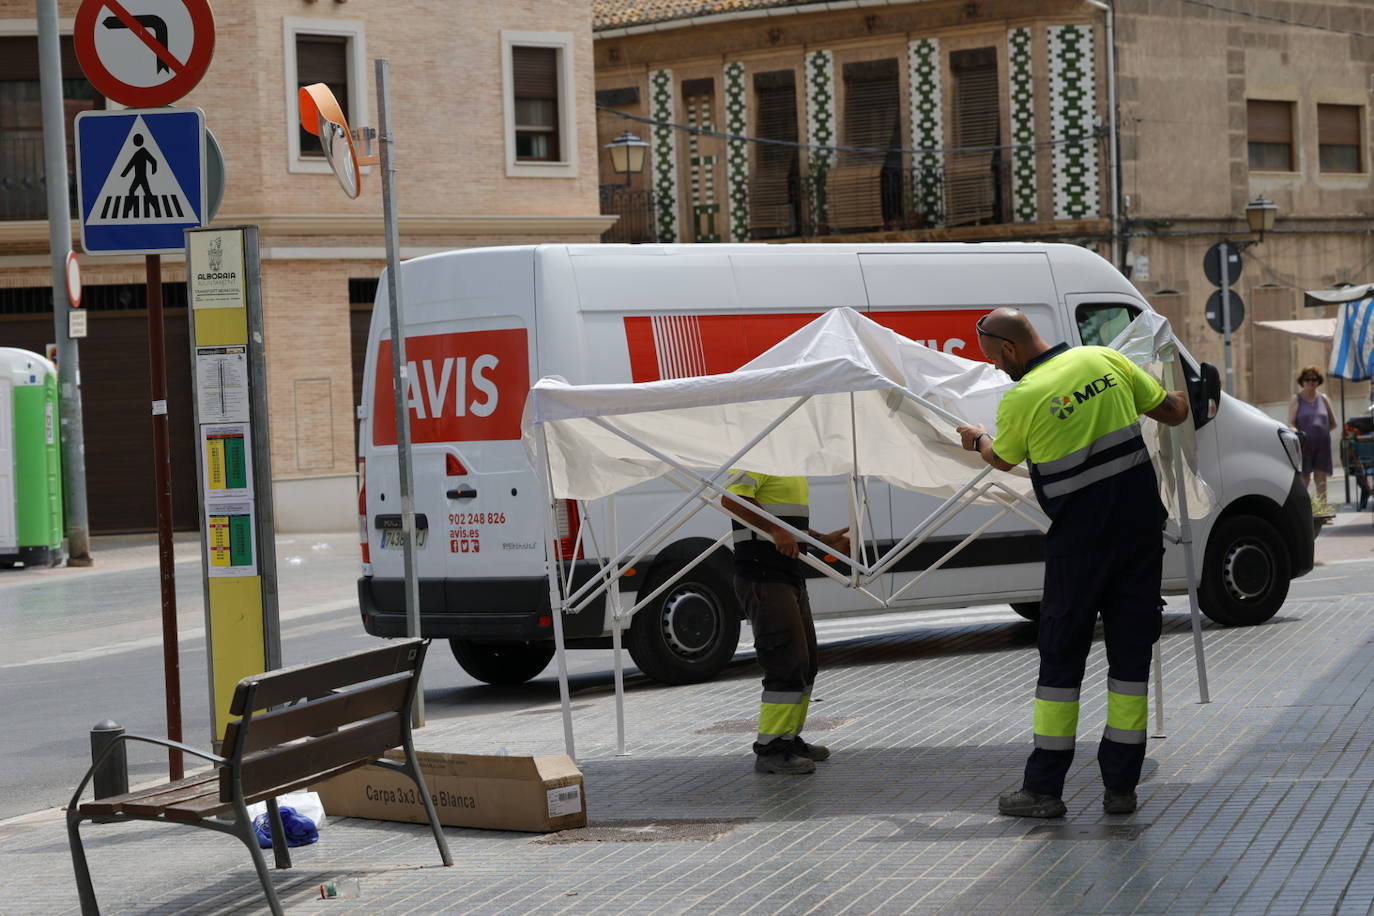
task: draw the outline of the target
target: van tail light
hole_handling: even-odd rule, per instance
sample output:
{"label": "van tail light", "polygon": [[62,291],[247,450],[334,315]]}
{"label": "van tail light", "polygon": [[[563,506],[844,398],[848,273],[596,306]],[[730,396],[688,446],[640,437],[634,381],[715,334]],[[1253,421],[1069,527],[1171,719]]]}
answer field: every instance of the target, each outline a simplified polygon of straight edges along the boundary
{"label": "van tail light", "polygon": [[445,472],[446,476],[467,476],[469,472],[458,457],[452,453],[446,453],[445,460]]}
{"label": "van tail light", "polygon": [[584,551],[578,540],[580,529],[580,519],[575,500],[560,500],[555,505],[555,518],[558,542],[557,556],[559,560],[584,558]]}
{"label": "van tail light", "polygon": [[368,536],[366,498],[365,458],[359,457],[358,462],[358,477],[359,483],[358,498],[359,531],[362,563],[366,566],[371,564],[370,551]]}

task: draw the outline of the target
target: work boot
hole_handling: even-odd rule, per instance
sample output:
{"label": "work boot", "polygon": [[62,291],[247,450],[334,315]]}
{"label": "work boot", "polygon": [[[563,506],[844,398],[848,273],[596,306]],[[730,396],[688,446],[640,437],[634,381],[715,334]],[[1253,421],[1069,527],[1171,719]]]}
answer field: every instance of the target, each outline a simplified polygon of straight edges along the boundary
{"label": "work boot", "polygon": [[1106,788],[1103,798],[1103,808],[1105,813],[1111,815],[1120,815],[1131,814],[1137,810],[1137,797],[1135,792],[1116,792]]}
{"label": "work boot", "polygon": [[756,750],[755,771],[760,773],[794,775],[804,775],[815,772],[815,763],[806,757],[796,754],[791,740],[775,740],[763,750]]}
{"label": "work boot", "polygon": [[1042,818],[1055,818],[1065,816],[1067,808],[1060,797],[1033,792],[1023,788],[1000,796],[998,802],[999,813],[1011,816]]}
{"label": "work boot", "polygon": [[816,762],[827,760],[831,755],[827,746],[806,743],[798,734],[793,740],[793,754]]}

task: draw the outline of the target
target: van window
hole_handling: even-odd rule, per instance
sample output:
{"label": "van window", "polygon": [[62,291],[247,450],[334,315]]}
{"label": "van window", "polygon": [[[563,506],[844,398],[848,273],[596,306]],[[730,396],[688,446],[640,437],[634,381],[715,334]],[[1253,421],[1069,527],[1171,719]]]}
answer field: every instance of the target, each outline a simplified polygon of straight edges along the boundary
{"label": "van window", "polygon": [[1084,304],[1077,307],[1075,316],[1082,344],[1089,346],[1107,346],[1140,312],[1139,308],[1122,304]]}

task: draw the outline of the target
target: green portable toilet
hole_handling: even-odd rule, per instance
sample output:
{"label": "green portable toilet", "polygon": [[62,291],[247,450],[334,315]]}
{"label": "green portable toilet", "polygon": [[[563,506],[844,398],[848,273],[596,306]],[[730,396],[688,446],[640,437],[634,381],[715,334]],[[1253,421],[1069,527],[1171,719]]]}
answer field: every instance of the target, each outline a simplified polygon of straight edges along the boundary
{"label": "green portable toilet", "polygon": [[63,517],[59,438],[58,381],[56,366],[42,356],[22,349],[0,347],[0,566],[57,566],[64,560],[62,545]]}

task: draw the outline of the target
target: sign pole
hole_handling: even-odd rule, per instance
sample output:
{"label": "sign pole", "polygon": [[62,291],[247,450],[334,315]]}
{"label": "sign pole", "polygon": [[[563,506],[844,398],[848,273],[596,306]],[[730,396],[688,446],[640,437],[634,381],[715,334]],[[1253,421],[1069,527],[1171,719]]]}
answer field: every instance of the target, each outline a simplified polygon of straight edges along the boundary
{"label": "sign pole", "polygon": [[[406,359],[404,324],[401,315],[402,308],[398,226],[395,199],[395,173],[393,139],[389,108],[389,60],[376,59],[375,70],[378,100],[380,158],[387,265],[389,311],[392,348],[392,366],[401,504],[407,626],[407,637],[420,637],[418,583],[415,565],[416,534],[413,489],[413,470],[408,402],[408,366]],[[413,726],[420,727],[425,725],[422,684],[417,686],[415,707],[412,711]]]}
{"label": "sign pole", "polygon": [[37,7],[45,174],[63,179],[46,181],[49,234],[53,284],[53,312],[60,393],[60,443],[69,566],[91,566],[83,423],[79,377],[79,343],[70,336],[69,319],[70,301],[58,291],[67,289],[65,260],[72,247],[70,212],[65,126],[61,88],[61,71],[56,0],[39,0]]}
{"label": "sign pole", "polygon": [[1232,335],[1230,289],[1229,262],[1230,249],[1227,242],[1223,241],[1219,243],[1220,253],[1219,263],[1220,267],[1222,318],[1224,343],[1225,391],[1234,396],[1234,383],[1232,359]]}
{"label": "sign pole", "polygon": [[[148,328],[156,510],[158,534],[167,729],[168,740],[182,742],[181,702],[172,520],[172,499],[165,348],[160,255],[145,255],[148,311]],[[172,781],[184,776],[182,751],[169,748],[169,776]]]}

